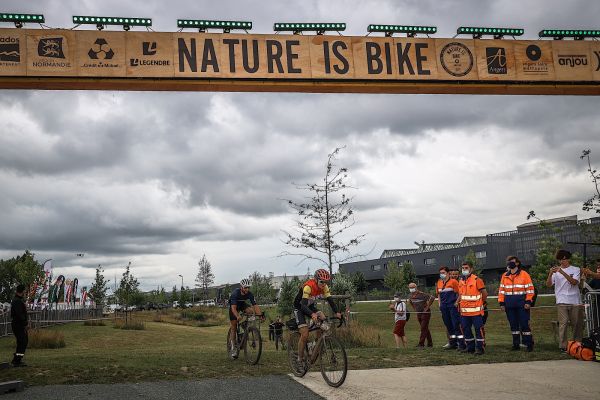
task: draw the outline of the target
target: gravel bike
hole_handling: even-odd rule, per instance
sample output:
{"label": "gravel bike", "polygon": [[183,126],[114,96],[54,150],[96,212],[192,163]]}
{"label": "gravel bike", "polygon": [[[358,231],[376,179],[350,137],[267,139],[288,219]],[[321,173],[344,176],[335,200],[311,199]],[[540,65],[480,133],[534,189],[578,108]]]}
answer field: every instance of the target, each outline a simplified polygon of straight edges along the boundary
{"label": "gravel bike", "polygon": [[235,335],[235,342],[230,341],[232,328],[228,329],[227,340],[227,347],[228,357],[236,360],[241,350],[243,350],[246,362],[251,365],[254,365],[258,363],[260,359],[262,351],[262,340],[259,327],[260,319],[257,323],[257,317],[262,317],[264,314],[250,314],[244,313],[242,320],[239,321],[237,325],[237,331]]}
{"label": "gravel bike", "polygon": [[289,336],[287,348],[288,350],[288,360],[293,374],[298,377],[303,377],[310,369],[314,365],[319,364],[321,373],[323,378],[329,386],[338,387],[342,385],[346,379],[348,366],[347,356],[344,346],[337,338],[333,336],[333,330],[330,322],[333,320],[340,320],[339,327],[344,323],[343,318],[330,317],[315,323],[309,327],[309,333],[315,331],[320,330],[321,334],[319,338],[315,338],[311,341],[307,341],[304,353],[305,359],[303,363],[298,363],[298,346],[300,335],[297,326],[294,331],[293,326],[288,325],[291,331]]}

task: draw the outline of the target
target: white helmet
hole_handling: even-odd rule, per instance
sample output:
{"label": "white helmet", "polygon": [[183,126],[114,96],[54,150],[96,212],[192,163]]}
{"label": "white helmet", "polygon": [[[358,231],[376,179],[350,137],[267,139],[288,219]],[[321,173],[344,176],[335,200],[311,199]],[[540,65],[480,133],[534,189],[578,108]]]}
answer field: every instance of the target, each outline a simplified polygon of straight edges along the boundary
{"label": "white helmet", "polygon": [[243,288],[249,288],[251,285],[250,280],[245,278],[240,281],[240,286]]}

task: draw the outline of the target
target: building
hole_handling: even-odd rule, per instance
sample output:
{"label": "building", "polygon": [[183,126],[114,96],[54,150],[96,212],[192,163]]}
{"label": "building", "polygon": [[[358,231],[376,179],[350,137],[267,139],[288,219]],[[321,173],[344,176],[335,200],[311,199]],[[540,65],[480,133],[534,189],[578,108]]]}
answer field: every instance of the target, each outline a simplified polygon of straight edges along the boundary
{"label": "building", "polygon": [[[540,240],[548,236],[555,236],[569,251],[583,253],[583,246],[579,244],[569,244],[569,242],[589,242],[584,233],[585,229],[600,229],[600,217],[577,221],[577,216],[570,216],[527,223],[517,226],[516,230],[505,232],[488,234],[484,236],[464,237],[460,243],[416,243],[416,248],[384,250],[378,259],[339,264],[340,272],[352,274],[360,271],[369,283],[370,288],[383,288],[383,280],[390,262],[395,261],[400,265],[405,262],[411,262],[418,277],[426,286],[434,286],[441,266],[459,268],[469,251],[473,251],[477,260],[478,268],[482,270],[482,278],[486,281],[497,281],[500,275],[505,269],[505,260],[508,255],[516,255],[526,267],[534,264]],[[587,246],[587,259],[600,256],[600,246]]]}

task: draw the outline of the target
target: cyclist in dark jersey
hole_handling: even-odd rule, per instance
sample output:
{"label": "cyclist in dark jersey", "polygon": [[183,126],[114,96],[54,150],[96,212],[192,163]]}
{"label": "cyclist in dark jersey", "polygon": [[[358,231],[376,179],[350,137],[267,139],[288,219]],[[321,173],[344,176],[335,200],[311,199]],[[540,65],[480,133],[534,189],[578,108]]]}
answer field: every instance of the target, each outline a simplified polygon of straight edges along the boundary
{"label": "cyclist in dark jersey", "polygon": [[[238,323],[246,309],[250,308],[246,301],[250,301],[250,302],[255,314],[260,315],[262,314],[260,308],[256,303],[254,296],[249,290],[251,285],[249,279],[242,279],[240,282],[240,288],[235,289],[231,294],[229,301],[229,313],[231,329],[230,332],[234,335],[237,330]],[[233,344],[235,341],[235,336],[230,336],[230,340]],[[237,357],[237,353],[232,355],[233,357]],[[235,346],[231,347],[235,349]]]}
{"label": "cyclist in dark jersey", "polygon": [[[294,300],[294,314],[299,329],[300,337],[298,347],[298,361],[302,366],[305,345],[308,339],[309,329],[307,325],[306,317],[310,317],[314,322],[325,319],[325,315],[316,308],[315,301],[321,297],[325,298],[337,318],[342,318],[331,296],[328,284],[331,279],[329,272],[324,269],[318,269],[315,273],[314,278],[310,279],[303,284]],[[320,331],[317,331],[317,335],[320,335]]]}

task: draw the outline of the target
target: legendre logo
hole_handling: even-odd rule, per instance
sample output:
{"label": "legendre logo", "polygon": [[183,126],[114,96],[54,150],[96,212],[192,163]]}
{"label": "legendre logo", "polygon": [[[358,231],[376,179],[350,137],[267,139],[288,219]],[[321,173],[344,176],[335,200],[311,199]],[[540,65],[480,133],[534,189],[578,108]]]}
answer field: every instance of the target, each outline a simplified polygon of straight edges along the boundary
{"label": "legendre logo", "polygon": [[149,58],[130,58],[130,67],[149,66],[168,66],[171,64],[170,60],[156,60],[149,57],[157,54],[157,42],[142,42],[142,54]]}

